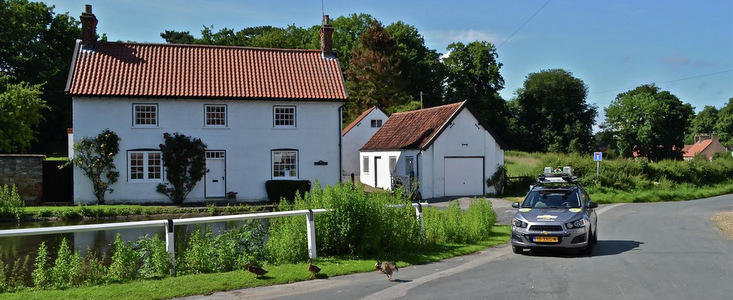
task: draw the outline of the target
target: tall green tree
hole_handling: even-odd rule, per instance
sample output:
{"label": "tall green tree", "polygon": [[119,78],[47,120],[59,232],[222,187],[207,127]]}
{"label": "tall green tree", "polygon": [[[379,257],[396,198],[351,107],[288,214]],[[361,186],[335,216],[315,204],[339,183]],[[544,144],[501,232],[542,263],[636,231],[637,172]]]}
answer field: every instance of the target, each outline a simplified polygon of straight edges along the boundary
{"label": "tall green tree", "polygon": [[27,151],[30,147],[32,142],[36,140],[37,132],[37,126],[41,122],[43,113],[48,107],[45,102],[40,98],[42,94],[41,89],[41,85],[30,85],[24,82],[16,84],[10,83],[13,79],[9,76],[2,76],[0,79],[0,153],[23,152]]}
{"label": "tall green tree", "polygon": [[693,109],[691,105],[684,103],[668,91],[661,91],[657,86],[646,84],[618,95],[605,110],[606,122],[616,138],[619,151],[623,156],[630,157],[635,152],[639,155],[653,160],[668,159],[681,159],[685,131],[689,127]]}
{"label": "tall green tree", "polygon": [[685,140],[685,144],[692,144],[694,140],[694,135],[700,133],[709,133],[713,132],[718,119],[718,109],[713,106],[706,106],[692,118],[690,127],[688,131],[688,135]]}
{"label": "tall green tree", "polygon": [[66,139],[65,128],[71,127],[71,99],[64,91],[75,42],[81,35],[78,21],[69,15],[54,13],[54,7],[40,2],[30,2],[26,0],[7,0],[0,2],[0,59],[0,75],[11,75],[14,79],[13,83],[25,82],[31,85],[42,84],[40,98],[46,102],[50,109],[44,110],[38,137],[31,145],[30,151],[46,153],[66,153]]}
{"label": "tall green tree", "polygon": [[729,98],[727,103],[718,113],[718,118],[713,131],[717,132],[720,140],[723,145],[729,146],[733,146],[733,98]]}
{"label": "tall green tree", "polygon": [[442,82],[445,76],[445,67],[440,61],[440,54],[426,46],[423,36],[418,32],[417,28],[401,21],[397,21],[384,28],[397,44],[397,54],[402,62],[401,69],[403,77],[407,79],[406,92],[414,99],[419,100],[422,92],[425,107],[438,105],[442,100],[443,87]]}
{"label": "tall green tree", "polygon": [[446,70],[445,89],[445,100],[451,102],[467,100],[477,111],[478,117],[484,121],[498,134],[500,139],[506,140],[508,111],[506,102],[499,96],[498,91],[504,87],[504,80],[499,71],[503,64],[499,62],[495,46],[489,42],[483,41],[475,41],[467,44],[459,42],[450,44],[447,48],[449,55],[442,60]]}
{"label": "tall green tree", "polygon": [[587,103],[587,88],[584,82],[567,71],[560,69],[551,69],[529,74],[524,81],[523,87],[516,91],[516,114],[523,138],[516,140],[523,142],[518,145],[522,150],[529,151],[578,152],[589,152],[593,147],[594,143],[592,129],[597,111],[595,107]]}
{"label": "tall green tree", "polygon": [[411,100],[405,89],[406,83],[402,76],[400,67],[401,61],[397,53],[397,46],[395,41],[385,30],[381,23],[374,21],[370,27],[361,35],[359,44],[352,50],[349,66],[345,73],[347,90],[350,98],[346,106],[346,122],[351,121],[363,111],[371,106],[388,107],[405,104]]}

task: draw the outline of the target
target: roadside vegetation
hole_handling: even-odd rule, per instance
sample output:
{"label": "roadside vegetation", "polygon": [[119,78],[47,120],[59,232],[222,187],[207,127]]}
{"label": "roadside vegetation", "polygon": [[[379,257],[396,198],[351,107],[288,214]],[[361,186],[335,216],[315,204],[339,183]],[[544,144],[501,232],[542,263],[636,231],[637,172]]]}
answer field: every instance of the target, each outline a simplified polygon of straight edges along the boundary
{"label": "roadside vegetation", "polygon": [[[134,242],[126,242],[117,237],[109,254],[90,252],[83,256],[71,250],[68,241],[62,240],[57,248],[42,243],[36,253],[18,259],[17,266],[0,266],[0,290],[4,291],[3,298],[51,297],[56,298],[166,298],[226,290],[307,280],[310,276],[305,262],[308,260],[304,216],[272,218],[268,223],[253,221],[216,235],[205,227],[201,227],[186,237],[185,245],[175,255],[175,273],[164,244],[159,236],[148,236]],[[278,210],[325,208],[333,210],[316,216],[318,266],[323,269],[320,278],[357,272],[373,271],[375,260],[397,261],[400,266],[425,263],[474,252],[509,240],[509,226],[493,225],[496,217],[489,200],[473,200],[469,208],[463,212],[456,202],[445,211],[429,208],[424,209],[424,233],[422,231],[408,196],[403,192],[367,194],[362,188],[349,184],[323,188],[316,185],[311,193],[296,197],[292,203],[282,202]],[[265,268],[270,272],[260,280],[246,271],[248,263]],[[50,248],[59,249],[52,254]]]}
{"label": "roadside vegetation", "polygon": [[15,185],[10,186],[6,185],[0,185],[0,216],[12,218],[19,220],[23,215],[25,203],[19,194]]}
{"label": "roadside vegetation", "polygon": [[607,159],[600,163],[600,176],[596,179],[596,164],[589,155],[549,153],[530,153],[515,151],[506,151],[506,164],[508,176],[513,177],[523,176],[526,178],[515,178],[508,190],[511,196],[518,196],[524,194],[536,176],[542,172],[545,166],[572,166],[573,173],[588,190],[593,200],[599,203],[628,202],[648,202],[685,200],[715,196],[733,192],[733,159],[728,155],[716,156],[711,162],[701,157],[690,161],[664,160],[653,162],[642,159]]}

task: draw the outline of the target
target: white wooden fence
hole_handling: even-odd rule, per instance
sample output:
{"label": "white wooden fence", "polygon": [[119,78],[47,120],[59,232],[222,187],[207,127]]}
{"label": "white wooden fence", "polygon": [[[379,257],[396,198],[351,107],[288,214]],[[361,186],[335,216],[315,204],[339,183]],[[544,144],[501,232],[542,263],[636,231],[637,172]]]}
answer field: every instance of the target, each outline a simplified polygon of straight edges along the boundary
{"label": "white wooden fence", "polygon": [[[232,215],[188,218],[112,223],[62,226],[18,229],[0,230],[0,237],[6,237],[36,235],[67,233],[124,229],[160,227],[164,227],[166,233],[165,238],[167,251],[169,254],[173,263],[175,252],[174,225],[184,225],[260,219],[266,219],[278,217],[306,215],[306,220],[307,236],[309,257],[314,259],[317,257],[316,248],[316,236],[314,218],[315,215],[327,212],[327,209],[309,209],[307,210],[300,210],[273,212]],[[423,231],[422,206],[428,203],[412,203],[416,211],[416,216]],[[394,207],[404,207],[401,205],[395,205]]]}

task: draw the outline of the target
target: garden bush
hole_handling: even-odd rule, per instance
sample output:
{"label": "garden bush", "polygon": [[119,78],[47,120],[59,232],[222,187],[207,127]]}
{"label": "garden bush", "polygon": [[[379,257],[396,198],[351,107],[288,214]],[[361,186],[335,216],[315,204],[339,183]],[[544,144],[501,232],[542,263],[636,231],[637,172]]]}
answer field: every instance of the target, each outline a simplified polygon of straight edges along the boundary
{"label": "garden bush", "polygon": [[202,233],[200,227],[191,234],[179,265],[182,273],[187,274],[219,272],[223,272],[240,269],[245,269],[247,262],[257,264],[266,259],[266,246],[265,242],[267,232],[260,221],[252,221],[243,225],[242,227],[228,230],[218,235],[214,235],[210,230],[206,230]]}
{"label": "garden bush", "polygon": [[489,201],[484,199],[475,199],[470,202],[469,208],[464,212],[461,211],[461,207],[457,201],[451,202],[446,210],[442,211],[433,207],[427,207],[423,210],[423,214],[425,226],[425,238],[426,242],[434,244],[445,243],[470,243],[487,240],[490,236],[491,228],[495,222],[496,216]]}
{"label": "garden bush", "polygon": [[0,188],[0,217],[12,217],[18,220],[22,217],[24,210],[25,203],[20,196],[15,185],[10,186],[6,185],[2,185]]}
{"label": "garden bush", "polygon": [[293,202],[297,194],[303,195],[311,190],[311,182],[308,180],[268,180],[265,184],[266,192],[271,203],[279,203],[283,199],[287,200],[290,204]]}

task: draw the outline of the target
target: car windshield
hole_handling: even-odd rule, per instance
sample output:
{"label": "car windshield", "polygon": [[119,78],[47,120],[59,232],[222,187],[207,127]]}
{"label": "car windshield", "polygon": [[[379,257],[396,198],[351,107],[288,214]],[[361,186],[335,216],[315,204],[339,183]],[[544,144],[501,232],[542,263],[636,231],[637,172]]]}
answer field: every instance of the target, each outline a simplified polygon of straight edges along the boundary
{"label": "car windshield", "polygon": [[560,190],[545,190],[531,191],[523,202],[521,208],[580,208],[581,204],[575,191],[571,189],[564,189]]}

